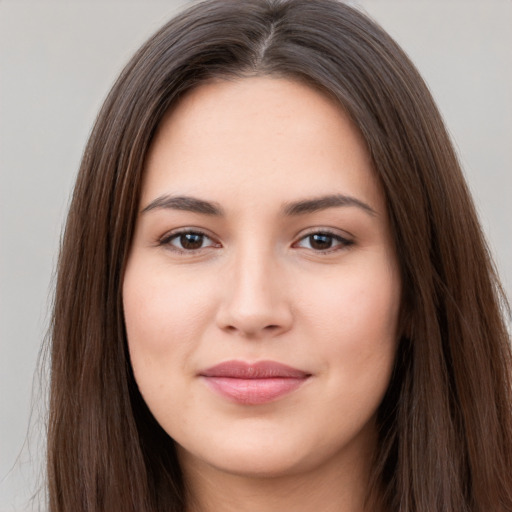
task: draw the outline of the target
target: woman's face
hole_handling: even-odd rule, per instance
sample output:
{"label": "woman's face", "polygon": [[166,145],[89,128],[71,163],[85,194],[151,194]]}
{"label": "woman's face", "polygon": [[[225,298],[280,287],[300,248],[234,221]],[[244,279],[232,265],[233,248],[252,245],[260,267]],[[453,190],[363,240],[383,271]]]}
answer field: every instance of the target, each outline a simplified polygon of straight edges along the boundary
{"label": "woman's face", "polygon": [[374,417],[389,382],[396,347],[400,283],[383,194],[376,180],[363,141],[343,111],[328,98],[301,83],[262,77],[209,83],[190,92],[163,120],[149,153],[137,224],[123,284],[124,310],[131,361],[141,394],[159,424],[176,441],[181,462],[186,467],[207,467],[238,474],[274,476],[299,473],[349,461],[368,460],[374,445]]}

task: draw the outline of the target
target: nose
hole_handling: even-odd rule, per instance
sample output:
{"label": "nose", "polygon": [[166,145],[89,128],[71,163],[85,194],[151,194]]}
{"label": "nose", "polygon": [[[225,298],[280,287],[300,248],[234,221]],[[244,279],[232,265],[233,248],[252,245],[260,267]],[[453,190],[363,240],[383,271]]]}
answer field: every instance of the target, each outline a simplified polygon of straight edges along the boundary
{"label": "nose", "polygon": [[217,324],[219,328],[227,332],[253,339],[278,336],[291,328],[293,320],[292,308],[288,296],[285,276],[275,260],[271,255],[251,252],[252,254],[241,255],[237,256],[227,272],[223,284],[222,299],[217,312]]}

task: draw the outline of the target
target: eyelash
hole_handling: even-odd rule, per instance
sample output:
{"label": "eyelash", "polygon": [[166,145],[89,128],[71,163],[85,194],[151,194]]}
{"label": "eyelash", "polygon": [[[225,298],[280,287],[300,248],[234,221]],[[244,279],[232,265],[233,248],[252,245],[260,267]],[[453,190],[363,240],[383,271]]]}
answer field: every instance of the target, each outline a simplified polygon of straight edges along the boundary
{"label": "eyelash", "polygon": [[[296,242],[291,247],[296,247],[299,243],[306,240],[311,239],[311,237],[318,236],[328,238],[332,240],[332,243],[337,242],[338,244],[333,247],[330,247],[326,249],[314,249],[309,246],[309,249],[318,254],[327,254],[339,251],[347,248],[354,244],[353,240],[346,238],[337,233],[331,231],[327,229],[323,229],[319,230],[313,231],[304,235]],[[311,246],[311,240],[310,243]]]}
{"label": "eyelash", "polygon": [[[199,230],[190,229],[174,232],[167,235],[158,241],[158,246],[166,246],[172,251],[183,254],[192,254],[201,251],[210,247],[221,247],[221,244],[212,240],[212,238],[205,233]],[[327,229],[313,231],[304,235],[296,242],[291,246],[295,248],[300,246],[298,244],[315,236],[320,236],[331,240],[331,243],[338,243],[333,247],[329,247],[326,249],[315,249],[311,247],[311,239],[307,249],[312,251],[317,254],[327,254],[339,251],[347,248],[354,244],[354,241],[344,237]],[[212,242],[209,246],[193,248],[183,248],[184,238],[188,235],[193,235],[201,238],[202,243],[206,238]],[[181,240],[182,247],[177,247],[172,244],[173,240]]]}
{"label": "eyelash", "polygon": [[[183,230],[168,234],[161,239],[158,244],[160,246],[167,246],[171,250],[178,253],[189,254],[198,252],[209,247],[221,247],[220,243],[216,243],[205,233],[199,230],[190,229],[188,230]],[[192,249],[188,249],[181,247],[182,248],[171,245],[173,240],[179,240],[183,237],[185,237],[188,235],[194,235],[199,237],[203,237],[202,240],[207,239],[211,240],[213,243],[209,246]]]}

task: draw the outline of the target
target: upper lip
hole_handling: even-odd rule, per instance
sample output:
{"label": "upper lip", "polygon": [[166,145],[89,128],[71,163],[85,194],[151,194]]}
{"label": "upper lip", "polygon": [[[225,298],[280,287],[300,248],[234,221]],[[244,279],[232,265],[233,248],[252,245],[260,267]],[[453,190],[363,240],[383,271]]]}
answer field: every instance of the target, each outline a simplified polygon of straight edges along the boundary
{"label": "upper lip", "polygon": [[248,362],[235,360],[226,361],[201,371],[200,375],[206,377],[249,379],[282,378],[288,378],[303,379],[309,377],[311,374],[302,370],[274,361],[268,361]]}

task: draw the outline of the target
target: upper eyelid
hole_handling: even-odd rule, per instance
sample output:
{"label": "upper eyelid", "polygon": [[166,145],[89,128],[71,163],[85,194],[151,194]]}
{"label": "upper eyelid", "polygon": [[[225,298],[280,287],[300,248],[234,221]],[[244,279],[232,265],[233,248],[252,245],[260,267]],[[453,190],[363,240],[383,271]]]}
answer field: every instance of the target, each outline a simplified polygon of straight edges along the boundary
{"label": "upper eyelid", "polygon": [[[339,243],[341,247],[345,247],[352,246],[354,242],[353,238],[343,236],[339,234],[327,231],[314,231],[300,237],[294,242],[293,242],[292,246],[295,246],[311,236],[316,235],[314,234],[326,235],[333,238]],[[320,250],[314,252],[334,252],[335,248],[329,248],[324,251]]]}
{"label": "upper eyelid", "polygon": [[193,227],[184,227],[182,228],[178,228],[168,231],[163,235],[158,237],[158,241],[167,240],[180,235],[191,233],[198,234],[214,240],[217,238],[207,231],[201,228]]}
{"label": "upper eyelid", "polygon": [[327,234],[334,237],[337,237],[354,242],[356,237],[349,232],[345,230],[339,228],[321,227],[315,227],[308,229],[299,231],[294,238],[297,241],[314,234]]}

